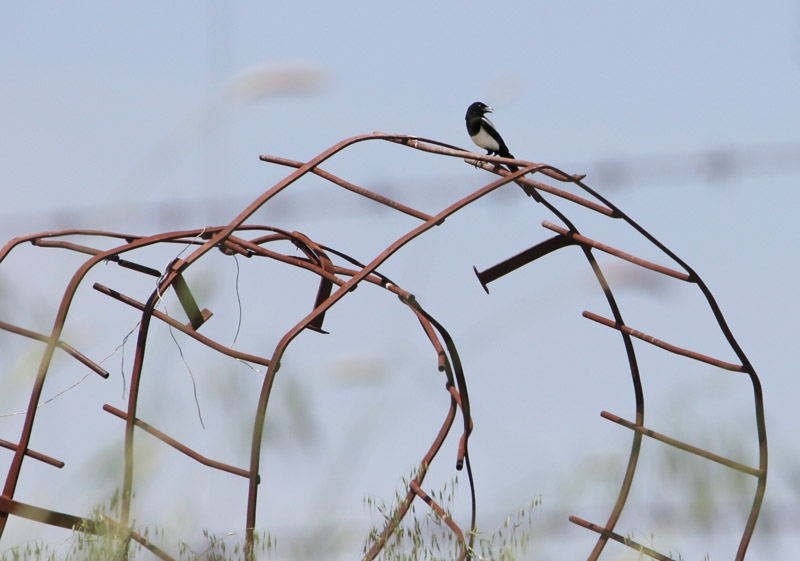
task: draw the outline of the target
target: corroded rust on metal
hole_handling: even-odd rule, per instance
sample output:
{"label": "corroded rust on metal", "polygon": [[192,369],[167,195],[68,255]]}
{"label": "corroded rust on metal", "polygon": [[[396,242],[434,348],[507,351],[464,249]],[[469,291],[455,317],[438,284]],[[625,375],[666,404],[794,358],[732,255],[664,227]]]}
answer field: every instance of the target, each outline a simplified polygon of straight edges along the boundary
{"label": "corroded rust on metal", "polygon": [[[250,475],[248,471],[237,467],[210,459],[200,454],[194,450],[184,445],[143,421],[137,419],[133,422],[140,428],[172,447],[204,465],[223,471],[244,477],[248,479]],[[121,419],[127,420],[127,415],[122,411],[105,403],[103,409]]]}
{"label": "corroded rust on metal", "polygon": [[577,243],[566,236],[556,236],[546,240],[483,271],[478,271],[476,267],[472,267],[486,293],[489,293],[487,285],[492,282],[552,252],[572,244]]}
{"label": "corroded rust on metal", "polygon": [[628,335],[632,336],[668,351],[677,354],[690,358],[727,370],[739,372],[743,372],[745,368],[741,365],[733,364],[693,351],[679,347],[665,342],[652,336],[619,323],[590,312],[584,311],[583,316],[596,322],[618,330]]}
{"label": "corroded rust on metal", "polygon": [[762,475],[762,471],[707,451],[697,447],[659,433],[645,427],[642,427],[628,421],[605,411],[601,411],[601,416],[620,425],[667,444],[674,447],[694,454],[731,468],[735,470],[757,477]]}
{"label": "corroded rust on metal", "polygon": [[572,241],[604,252],[658,273],[678,279],[690,282],[692,278],[688,274],[650,262],[596,241],[548,222],[544,221],[541,226],[556,232]]}
{"label": "corroded rust on metal", "polygon": [[[474,483],[469,462],[469,439],[473,426],[467,382],[455,343],[445,328],[423,308],[411,292],[392,282],[378,269],[402,247],[495,190],[513,182],[562,222],[562,227],[546,221],[543,225],[557,234],[545,240],[494,265],[476,273],[485,290],[490,283],[557,250],[574,246],[582,252],[608,303],[611,319],[587,312],[583,316],[619,331],[631,375],[636,414],[632,422],[604,412],[602,416],[632,431],[631,447],[620,491],[606,521],[602,526],[571,516],[570,520],[600,535],[588,559],[598,559],[610,538],[658,560],[670,558],[623,537],[616,529],[634,479],[643,437],[648,437],[757,478],[757,486],[736,558],[743,561],[763,500],[767,474],[767,444],[762,393],[758,376],[733,336],[711,292],[695,271],[613,204],[587,186],[582,175],[571,175],[549,165],[477,154],[430,139],[376,132],[343,140],[305,163],[265,154],[260,159],[295,169],[256,199],[228,224],[146,236],[93,230],[63,230],[27,235],[11,240],[0,251],[0,263],[23,244],[88,256],[67,283],[49,335],[0,321],[0,329],[44,343],[21,431],[15,441],[0,440],[0,446],[14,452],[0,498],[0,538],[10,515],[64,527],[89,527],[83,518],[16,501],[14,497],[25,457],[65,468],[63,462],[29,448],[44,384],[58,347],[105,378],[109,373],[62,340],[64,326],[77,291],[93,268],[102,263],[113,263],[133,273],[157,279],[149,296],[140,300],[95,282],[93,289],[140,314],[126,409],[105,405],[103,409],[124,421],[121,519],[115,523],[162,560],[171,558],[130,529],[136,428],[206,466],[248,480],[243,512],[247,552],[252,558],[262,458],[261,448],[270,395],[284,354],[295,338],[306,329],[321,333],[326,312],[364,282],[391,293],[418,321],[431,345],[436,369],[443,374],[449,403],[443,421],[393,517],[363,559],[374,560],[418,497],[441,515],[443,510],[421,489],[426,475],[452,428],[457,427],[460,434],[455,461],[456,469],[466,468],[473,503],[470,524],[466,531],[450,518],[444,519],[461,545],[461,558],[469,558],[476,528]],[[163,322],[215,351],[235,359],[266,367],[258,393],[247,467],[234,467],[199,453],[138,417],[141,379],[147,375],[144,362],[153,319]],[[644,427],[644,397],[633,339],[639,338],[665,350],[721,368],[746,373],[752,382],[759,450],[758,468],[743,465]],[[317,293],[308,297],[310,311],[286,332],[269,355],[242,352],[198,332],[212,314],[198,306],[186,280],[187,271],[213,249],[251,259],[265,259],[315,275],[319,281]],[[415,226],[365,263],[299,233],[246,222],[277,195],[311,173],[332,185],[419,220]],[[721,332],[740,362],[735,365],[672,345],[626,326],[616,299],[594,254],[598,250],[667,277],[696,285],[705,298]],[[460,160],[498,176],[493,181],[437,212],[427,212],[407,206],[329,173],[320,166],[340,152],[360,142],[389,142],[401,147]],[[626,223],[634,234],[641,236],[673,263],[670,267],[650,262],[582,235],[570,219],[550,198]],[[179,243],[189,254],[156,268],[134,260],[138,249]],[[185,325],[156,307],[171,287],[175,292],[190,321]],[[290,242],[303,256],[284,253],[269,247],[275,242]],[[534,173],[569,186],[580,195],[532,178]],[[520,169],[512,173],[501,165],[512,162]],[[98,240],[98,247],[85,243],[86,238]]]}

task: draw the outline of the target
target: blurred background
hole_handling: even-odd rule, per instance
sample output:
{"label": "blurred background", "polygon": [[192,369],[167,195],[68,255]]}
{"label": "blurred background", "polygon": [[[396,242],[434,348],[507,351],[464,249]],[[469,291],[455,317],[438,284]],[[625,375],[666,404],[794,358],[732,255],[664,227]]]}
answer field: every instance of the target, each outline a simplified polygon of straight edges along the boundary
{"label": "blurred background", "polygon": [[[78,228],[145,234],[225,224],[290,170],[258,161],[261,153],[305,161],[346,137],[378,131],[424,136],[472,149],[463,121],[467,105],[479,99],[496,108],[492,118],[515,156],[577,173],[689,263],[706,281],[764,386],[771,456],[767,494],[748,559],[782,558],[797,550],[800,526],[796,340],[800,189],[800,6],[795,2],[544,2],[264,3],[240,2],[4,3],[0,7],[0,178],[0,240],[51,229]],[[555,217],[509,185],[399,251],[381,270],[420,301],[452,334],[466,368],[475,425],[471,446],[481,530],[489,532],[537,497],[527,559],[586,558],[596,535],[566,521],[571,514],[603,525],[619,490],[631,442],[630,432],[599,417],[602,409],[633,420],[633,393],[619,335],[580,316],[583,309],[609,316],[602,294],[578,249],[564,249],[482,289],[470,268],[484,269],[551,236],[540,224]],[[431,444],[450,403],[433,353],[414,317],[384,291],[362,286],[327,315],[324,335],[303,332],[285,357],[268,414],[258,524],[278,540],[275,559],[357,558],[369,528],[381,522],[364,497],[388,501]],[[64,339],[113,373],[104,381],[60,356],[48,377],[31,447],[68,462],[63,471],[26,461],[15,499],[84,516],[121,484],[122,422],[100,410],[104,402],[124,409],[138,313],[90,289],[95,279],[144,301],[153,283],[108,265],[93,273],[74,302]],[[676,558],[732,559],[752,500],[754,481],[645,440],[635,486],[617,530]],[[214,355],[159,324],[151,336],[140,418],[209,456],[245,467],[259,373]],[[755,467],[757,452],[751,388],[747,378],[668,355],[640,343],[649,427]],[[217,254],[194,267],[187,279],[200,304],[216,314],[203,329],[247,352],[269,356],[281,335],[311,310],[317,280],[296,270]],[[176,551],[178,539],[201,549],[203,529],[243,537],[246,484],[208,471],[142,433],[136,441],[149,461],[137,466],[136,518],[141,527],[164,529],[166,549]],[[286,191],[249,221],[294,230],[366,262],[417,223],[316,179],[306,179]],[[342,178],[433,214],[493,179],[463,162],[377,142],[355,146],[323,166]],[[629,326],[725,361],[734,361],[697,291],[608,259],[603,260]],[[66,283],[85,257],[25,245],[0,264],[0,320],[49,334]],[[17,440],[42,346],[0,333],[0,439]],[[671,266],[631,232],[557,202],[587,236]],[[63,548],[70,533],[11,518],[0,551],[40,538]],[[456,431],[435,462],[425,489],[438,490],[455,476]],[[452,511],[463,528],[469,526],[468,487],[461,474]],[[160,269],[183,249],[175,246],[141,255],[142,260]],[[621,546],[609,544],[603,559],[635,559]],[[4,474],[11,452],[0,455]],[[182,314],[168,298],[168,313]]]}

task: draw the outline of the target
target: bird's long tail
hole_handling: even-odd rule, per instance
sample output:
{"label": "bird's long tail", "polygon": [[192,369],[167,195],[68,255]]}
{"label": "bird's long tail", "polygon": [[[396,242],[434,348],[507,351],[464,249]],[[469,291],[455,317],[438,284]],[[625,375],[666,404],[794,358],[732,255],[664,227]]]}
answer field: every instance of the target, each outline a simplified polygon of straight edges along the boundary
{"label": "bird's long tail", "polygon": [[[532,189],[525,185],[519,184],[523,191],[529,196],[539,200],[539,195]],[[502,157],[512,159],[516,159],[511,153],[506,150],[505,152],[497,154]],[[507,168],[513,173],[519,171],[519,167],[513,164],[506,164]]]}
{"label": "bird's long tail", "polygon": [[[515,159],[515,158],[511,153],[506,150],[505,152],[498,154],[502,157],[511,159]],[[515,172],[519,170],[519,167],[513,164],[506,164],[508,168],[511,172]]]}

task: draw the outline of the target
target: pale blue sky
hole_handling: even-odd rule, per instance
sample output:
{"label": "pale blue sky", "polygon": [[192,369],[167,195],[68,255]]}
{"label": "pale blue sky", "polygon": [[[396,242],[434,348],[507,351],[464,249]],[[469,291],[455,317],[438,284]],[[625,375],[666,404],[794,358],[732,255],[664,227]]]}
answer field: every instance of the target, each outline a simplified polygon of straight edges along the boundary
{"label": "pale blue sky", "polygon": [[[224,223],[287,171],[258,161],[260,152],[306,160],[343,138],[376,130],[424,136],[470,148],[462,117],[468,104],[479,99],[496,108],[492,117],[515,156],[572,168],[692,265],[713,290],[734,332],[761,377],[767,402],[771,471],[766,504],[773,516],[796,517],[798,496],[797,335],[799,165],[770,174],[760,154],[749,167],[746,157],[762,145],[800,146],[800,8],[795,1],[770,2],[546,2],[262,3],[3,3],[0,7],[0,169],[5,197],[0,212],[1,240],[36,231],[73,226],[145,233]],[[583,308],[605,313],[594,286],[587,303],[574,301],[590,283],[583,263],[559,255],[496,283],[487,298],[471,276],[471,265],[485,268],[545,238],[539,222],[554,218],[508,189],[399,254],[386,270],[449,328],[470,361],[477,432],[473,452],[481,507],[500,517],[534,495],[543,494],[543,517],[584,556],[589,532],[563,520],[590,499],[570,496],[559,476],[588,462],[600,441],[577,438],[579,412],[603,434],[619,438],[602,453],[625,455],[630,436],[598,416],[618,394],[601,386],[564,333],[579,330],[589,338],[608,335],[579,316]],[[487,175],[445,158],[414,157],[389,146],[363,146],[329,164],[333,171],[354,182],[432,212],[489,180]],[[410,226],[314,183],[282,197],[280,209],[259,214],[258,220],[303,232],[365,261]],[[330,399],[346,400],[358,415],[375,415],[414,395],[407,385],[429,361],[395,356],[395,345],[417,338],[390,324],[363,338],[299,354],[295,368],[302,387],[304,369],[334,370],[354,357],[391,365],[380,390],[320,384],[307,405],[325,410]],[[648,405],[665,428],[672,412],[690,428],[692,415],[716,420],[715,435],[733,418],[749,420],[747,405],[718,405],[712,398],[728,381],[697,382],[668,371],[674,381],[654,381]],[[304,68],[320,79],[313,92],[262,98],[239,106],[221,94],[234,78],[263,66]],[[373,479],[369,470],[347,485],[349,517],[367,492],[391,498],[394,484],[420,456],[415,447]],[[24,270],[0,287],[4,313],[29,281],[45,302],[59,301],[64,281]],[[676,173],[692,154],[731,149],[741,155],[730,177],[713,180],[694,169]],[[759,526],[749,559],[780,558],[798,544],[784,521],[771,534]],[[711,355],[717,347],[698,326],[671,317],[653,336],[674,332],[681,343]],[[665,158],[621,186],[603,179],[603,161],[638,162],[646,156]],[[327,484],[315,468],[336,461],[336,444],[294,453],[314,486]],[[677,542],[691,559],[711,549],[711,559],[728,558],[740,530],[705,544],[693,537]],[[499,354],[516,340],[532,341],[531,356],[498,360],[486,351],[486,328],[505,334],[489,346]],[[429,442],[432,423],[439,422],[442,395],[421,403],[420,441]],[[646,310],[662,293],[630,291],[630,317],[648,319]],[[560,418],[557,434],[518,447],[514,442],[554,419]],[[329,426],[353,427],[345,416],[332,425],[316,412],[320,441],[338,443]],[[630,384],[622,377],[620,413],[629,414]],[[353,328],[343,309],[327,319],[344,331]],[[567,416],[558,396],[574,395],[576,408]],[[104,357],[120,342],[116,336],[94,350]],[[450,456],[441,458],[441,481],[452,476]],[[555,543],[538,549],[543,557],[560,555]],[[625,521],[641,533],[653,530],[629,518]],[[661,530],[667,544],[682,528]],[[599,225],[594,237],[620,235]],[[165,145],[174,152],[166,162],[157,158]],[[603,514],[612,505],[606,499],[592,508]],[[42,330],[52,319],[46,313],[35,321]],[[501,375],[524,377],[525,383],[498,380]],[[483,378],[484,367],[509,368]],[[748,450],[754,436],[748,431],[741,446]],[[621,246],[640,247],[622,234]],[[93,317],[91,300],[80,317]],[[241,525],[235,506],[231,529]],[[191,431],[199,426],[188,407]]]}

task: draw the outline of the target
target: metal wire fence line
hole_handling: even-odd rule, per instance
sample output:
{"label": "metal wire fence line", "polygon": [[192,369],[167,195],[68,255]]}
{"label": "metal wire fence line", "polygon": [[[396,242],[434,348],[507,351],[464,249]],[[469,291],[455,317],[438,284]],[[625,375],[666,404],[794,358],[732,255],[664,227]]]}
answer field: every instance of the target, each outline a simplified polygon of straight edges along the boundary
{"label": "metal wire fence line", "polygon": [[[262,441],[270,396],[284,353],[304,329],[324,333],[325,313],[361,284],[368,284],[393,294],[418,321],[430,344],[437,369],[443,374],[450,402],[445,417],[408,488],[396,518],[388,522],[364,559],[374,559],[405,516],[414,500],[420,499],[441,516],[462,545],[460,559],[470,558],[476,522],[475,489],[469,461],[469,438],[473,426],[466,375],[454,341],[444,326],[422,307],[413,294],[382,274],[379,268],[401,248],[500,187],[514,182],[562,223],[542,222],[555,235],[476,274],[484,290],[495,280],[557,250],[574,246],[582,252],[605,296],[611,317],[584,310],[584,317],[619,332],[628,363],[637,410],[632,421],[603,410],[602,417],[632,431],[632,441],[626,470],[617,499],[604,523],[593,523],[571,515],[570,521],[597,534],[597,542],[587,559],[599,559],[608,540],[617,541],[658,560],[671,558],[622,535],[616,528],[635,477],[643,437],[647,437],[756,478],[756,489],[735,559],[744,559],[764,497],[767,473],[767,442],[761,386],[757,374],[731,332],[711,292],[694,270],[631,218],[583,182],[584,176],[571,175],[548,165],[474,154],[430,139],[376,132],[343,140],[305,163],[263,154],[261,160],[295,169],[256,199],[227,225],[142,236],[102,231],[62,230],[23,236],[8,242],[0,251],[0,266],[8,255],[25,243],[88,255],[67,284],[49,334],[0,321],[0,329],[45,343],[20,433],[14,440],[0,440],[0,446],[14,452],[0,499],[0,540],[10,515],[65,528],[93,528],[87,519],[19,501],[14,496],[26,457],[63,470],[64,462],[30,446],[43,387],[58,348],[105,379],[110,373],[61,338],[77,291],[95,266],[111,262],[135,274],[152,277],[154,289],[141,300],[97,282],[91,288],[140,314],[126,410],[103,404],[104,411],[124,421],[124,455],[120,519],[112,522],[162,560],[172,557],[129,527],[136,458],[134,444],[137,428],[205,466],[247,480],[248,490],[243,509],[247,545],[252,553],[262,470]],[[137,416],[141,382],[146,373],[145,356],[154,320],[166,324],[218,353],[266,368],[257,401],[248,464],[238,467],[204,456]],[[758,441],[758,466],[748,466],[652,430],[644,424],[644,394],[633,339],[638,339],[669,352],[728,371],[746,374],[751,379]],[[242,352],[199,332],[212,313],[199,307],[186,279],[186,272],[214,249],[230,255],[264,259],[303,270],[318,278],[317,294],[309,300],[311,311],[282,336],[270,355]],[[298,232],[248,222],[252,215],[278,194],[309,174],[418,220],[419,224],[393,242],[366,264]],[[461,159],[496,175],[497,179],[434,214],[415,209],[354,184],[321,168],[326,160],[360,142],[390,142],[398,147]],[[695,285],[704,297],[720,331],[739,361],[731,363],[665,342],[626,324],[613,292],[595,255],[598,251],[665,276],[672,281]],[[469,528],[461,528],[423,488],[424,478],[448,435],[453,428],[460,433],[455,469],[466,469],[472,502]],[[643,237],[673,263],[664,267],[583,235],[563,209],[575,204],[606,218],[627,223],[632,235]],[[163,244],[189,245],[189,253],[157,268],[136,261],[137,250]],[[186,326],[156,307],[171,287],[190,320]],[[93,236],[113,246],[107,250],[70,241]],[[577,188],[581,196],[531,177],[536,175]],[[279,242],[288,242],[302,253],[302,257],[272,249]],[[514,163],[521,169],[513,174],[498,164]]]}

